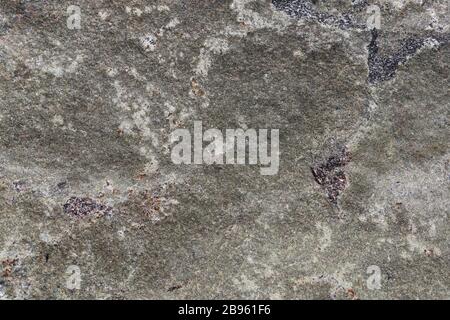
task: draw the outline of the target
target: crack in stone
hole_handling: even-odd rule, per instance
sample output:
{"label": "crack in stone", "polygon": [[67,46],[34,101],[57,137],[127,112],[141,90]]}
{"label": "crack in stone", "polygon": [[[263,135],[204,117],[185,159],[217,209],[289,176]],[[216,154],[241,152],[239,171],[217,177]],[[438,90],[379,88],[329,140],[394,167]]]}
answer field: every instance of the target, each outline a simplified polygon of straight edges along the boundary
{"label": "crack in stone", "polygon": [[368,81],[370,84],[374,84],[394,78],[397,70],[400,66],[426,46],[440,46],[449,42],[448,37],[444,36],[434,38],[422,38],[424,39],[410,37],[402,40],[401,42],[400,49],[392,55],[382,56],[379,53],[379,44],[378,46],[379,31],[375,28],[371,30],[371,40],[368,46],[368,66],[369,70]]}
{"label": "crack in stone", "polygon": [[346,13],[336,16],[326,13],[317,11],[314,7],[314,1],[310,0],[272,0],[273,7],[278,10],[284,12],[293,18],[304,18],[308,20],[313,20],[326,25],[331,25],[336,26],[342,29],[348,29],[352,28],[363,29],[364,27],[363,25],[359,25],[352,20],[350,14]]}

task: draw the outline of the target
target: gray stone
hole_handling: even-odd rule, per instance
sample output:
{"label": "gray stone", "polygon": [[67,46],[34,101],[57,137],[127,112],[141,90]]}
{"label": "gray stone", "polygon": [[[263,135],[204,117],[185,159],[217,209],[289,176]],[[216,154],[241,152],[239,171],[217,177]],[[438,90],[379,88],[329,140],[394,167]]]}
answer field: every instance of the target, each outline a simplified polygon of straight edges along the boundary
{"label": "gray stone", "polygon": [[[0,299],[185,299],[241,298],[276,299],[449,299],[449,223],[450,193],[449,68],[450,54],[449,5],[447,0],[308,1],[256,0],[127,1],[123,0],[67,1],[1,0],[0,13]],[[280,165],[278,175],[261,175],[258,165],[174,165],[171,160],[171,132],[177,128],[192,128],[194,121],[202,121],[205,128],[255,128],[280,129]],[[381,13],[380,30],[368,28],[369,3],[377,5]],[[79,30],[76,15],[75,1],[80,10]]]}

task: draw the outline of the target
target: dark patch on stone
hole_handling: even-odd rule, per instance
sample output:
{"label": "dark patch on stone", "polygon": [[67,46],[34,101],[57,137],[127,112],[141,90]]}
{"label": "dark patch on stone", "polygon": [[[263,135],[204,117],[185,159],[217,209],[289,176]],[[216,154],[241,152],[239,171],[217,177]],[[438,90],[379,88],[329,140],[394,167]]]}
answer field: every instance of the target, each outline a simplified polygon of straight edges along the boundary
{"label": "dark patch on stone", "polygon": [[191,89],[195,96],[200,96],[200,97],[205,95],[205,91],[203,90],[201,86],[195,78],[191,79]]}
{"label": "dark patch on stone", "polygon": [[410,222],[409,215],[403,203],[399,202],[393,206],[393,217],[396,224],[397,228],[401,233],[406,235],[407,234],[411,232],[412,232],[412,227]]}
{"label": "dark patch on stone", "polygon": [[379,50],[378,43],[379,31],[375,28],[371,30],[371,41],[368,46],[369,55],[368,56],[368,62],[369,72],[368,81],[373,84],[391,79],[395,76],[396,71],[401,64],[405,62],[408,58],[416,53],[424,44],[423,40],[411,38],[404,40],[399,51],[390,56],[379,56]]}
{"label": "dark patch on stone", "polygon": [[26,189],[26,183],[23,181],[14,181],[13,183],[13,187],[16,192],[24,192]]}
{"label": "dark patch on stone", "polygon": [[[408,59],[417,53],[426,43],[426,39],[412,38],[414,37],[407,38],[401,41],[400,48],[397,52],[389,56],[383,56],[379,55],[378,37],[380,31],[375,28],[371,30],[371,40],[368,46],[369,55],[368,56],[368,65],[369,69],[368,82],[373,84],[392,79],[395,75],[397,70],[401,64],[405,63]],[[435,41],[440,45],[442,45],[449,42],[448,36],[438,36],[429,39]]]}
{"label": "dark patch on stone", "polygon": [[363,28],[363,26],[358,25],[351,19],[350,14],[346,13],[339,16],[335,16],[327,13],[317,11],[315,8],[315,3],[311,0],[272,0],[272,3],[275,9],[283,12],[287,14],[293,18],[303,18],[309,20],[314,20],[320,23],[328,25],[333,25],[343,29],[356,28]]}
{"label": "dark patch on stone", "polygon": [[182,288],[182,285],[175,285],[171,287],[168,289],[168,292],[172,292],[181,288]]}
{"label": "dark patch on stone", "polygon": [[110,214],[112,210],[112,207],[106,206],[98,203],[92,199],[86,197],[84,198],[72,197],[64,204],[63,208],[65,213],[75,217],[84,217],[90,215],[99,215]]}
{"label": "dark patch on stone", "polygon": [[369,4],[368,0],[352,0],[352,6],[356,9],[358,9],[363,8],[369,5]]}
{"label": "dark patch on stone", "polygon": [[311,168],[314,177],[317,183],[322,186],[325,190],[327,194],[328,198],[333,204],[337,204],[337,199],[341,192],[346,188],[347,184],[347,178],[345,173],[342,169],[345,165],[349,163],[351,159],[350,153],[345,149],[338,155],[334,155],[328,158],[325,162]]}
{"label": "dark patch on stone", "polygon": [[67,186],[67,182],[65,181],[63,181],[57,184],[58,189],[62,190],[66,188]]}
{"label": "dark patch on stone", "polygon": [[15,266],[16,266],[19,260],[16,258],[12,259],[6,259],[2,261],[1,260],[2,269],[3,267],[2,276],[5,278],[7,278],[11,276]]}

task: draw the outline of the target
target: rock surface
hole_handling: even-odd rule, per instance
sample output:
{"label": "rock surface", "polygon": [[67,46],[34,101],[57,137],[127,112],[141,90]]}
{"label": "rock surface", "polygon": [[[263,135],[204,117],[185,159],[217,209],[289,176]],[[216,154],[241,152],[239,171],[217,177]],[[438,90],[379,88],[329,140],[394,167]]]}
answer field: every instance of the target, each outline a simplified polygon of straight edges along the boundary
{"label": "rock surface", "polygon": [[[304,0],[168,0],[164,1],[124,0],[1,0],[0,13],[0,299],[135,299],[255,298],[260,299],[428,299],[449,298],[450,114],[449,70],[450,55],[449,4],[447,0],[348,0],[344,1]],[[174,165],[170,159],[170,133],[176,128],[190,128],[197,119],[210,128],[275,128],[280,130],[280,166],[278,175],[261,176],[258,166],[206,165]],[[372,5],[380,8],[380,28],[368,28]]]}

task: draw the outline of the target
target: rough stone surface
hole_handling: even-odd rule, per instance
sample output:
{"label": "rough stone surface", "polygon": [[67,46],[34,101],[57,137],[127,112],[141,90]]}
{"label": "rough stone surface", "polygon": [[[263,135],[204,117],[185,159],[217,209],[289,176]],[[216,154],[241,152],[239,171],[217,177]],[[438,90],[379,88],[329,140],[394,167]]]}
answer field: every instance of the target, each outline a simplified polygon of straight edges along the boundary
{"label": "rough stone surface", "polygon": [[[0,299],[136,299],[258,298],[263,299],[428,299],[449,298],[450,112],[449,73],[450,52],[449,7],[448,0],[348,0],[344,1],[304,0],[168,0],[164,1],[136,0],[1,0],[0,13]],[[176,128],[190,128],[196,119],[209,128],[278,128],[280,132],[280,172],[274,176],[261,176],[258,166],[206,165],[175,165],[171,163],[169,135]],[[380,30],[366,28],[369,4],[379,6],[381,14]],[[81,29],[68,29],[68,6],[75,4],[81,9]],[[370,287],[372,265],[380,268],[380,288]],[[73,266],[79,268],[81,282],[78,289],[70,286]]]}

